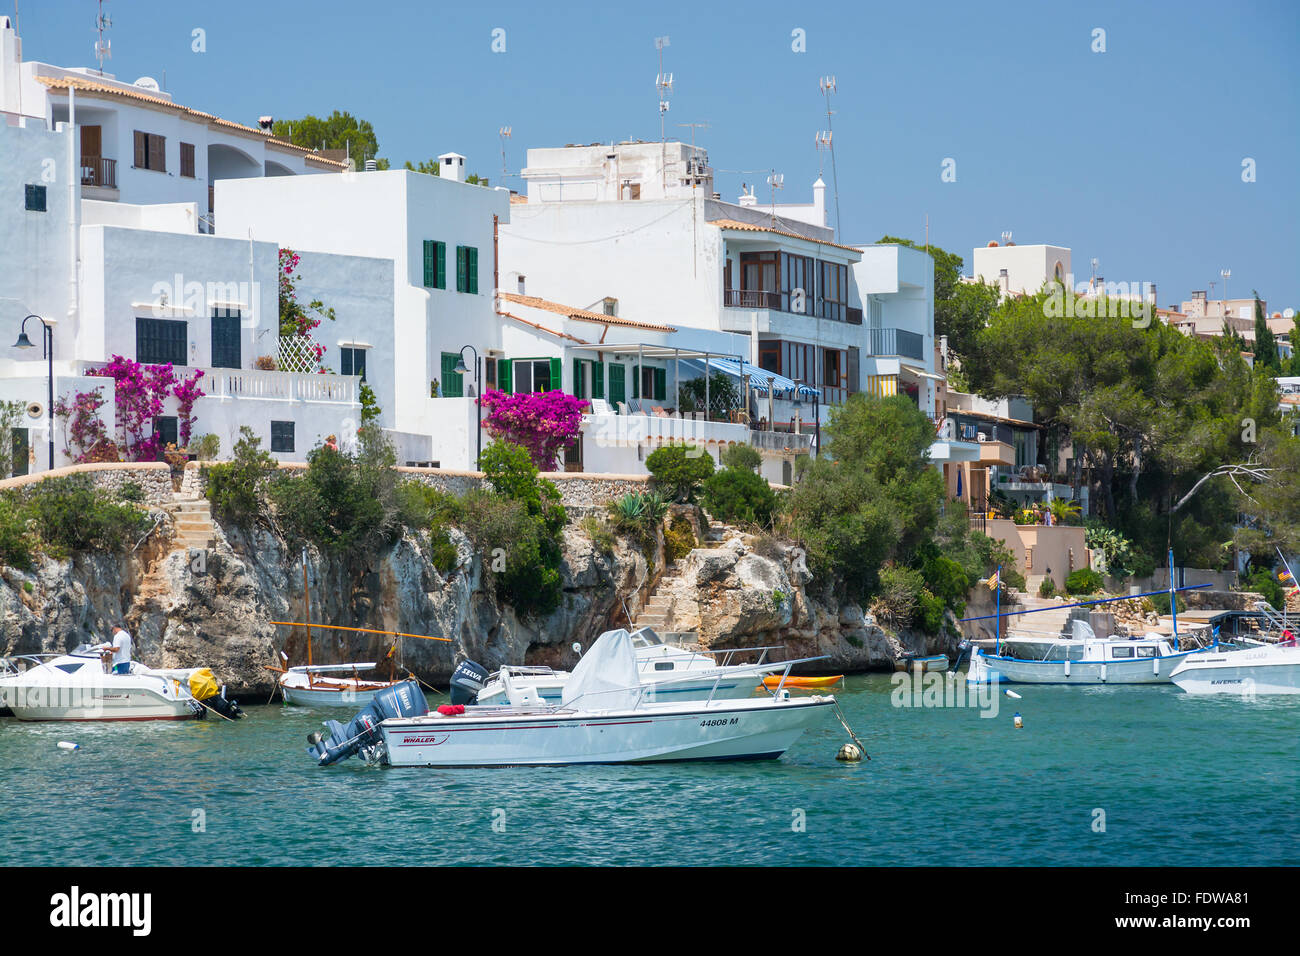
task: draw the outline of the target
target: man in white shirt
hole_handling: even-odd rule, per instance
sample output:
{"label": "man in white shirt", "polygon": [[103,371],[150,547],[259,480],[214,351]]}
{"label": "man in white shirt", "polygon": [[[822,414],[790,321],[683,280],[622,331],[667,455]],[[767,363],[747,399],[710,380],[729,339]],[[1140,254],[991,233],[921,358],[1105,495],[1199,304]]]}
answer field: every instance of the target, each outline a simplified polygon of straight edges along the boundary
{"label": "man in white shirt", "polygon": [[132,641],[131,637],[123,625],[119,624],[115,629],[111,643],[100,645],[100,649],[104,651],[105,663],[109,664],[109,657],[111,651],[111,673],[125,674],[130,672],[130,665],[132,657]]}

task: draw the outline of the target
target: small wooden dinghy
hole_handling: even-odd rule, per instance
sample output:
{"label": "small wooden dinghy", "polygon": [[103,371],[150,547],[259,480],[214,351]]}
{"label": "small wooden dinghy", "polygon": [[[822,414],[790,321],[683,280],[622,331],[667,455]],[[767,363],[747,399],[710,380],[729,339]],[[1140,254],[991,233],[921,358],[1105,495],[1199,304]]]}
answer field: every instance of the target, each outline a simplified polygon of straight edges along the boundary
{"label": "small wooden dinghy", "polygon": [[[821,688],[831,686],[843,680],[844,674],[828,676],[789,676],[784,678],[784,687],[789,688]],[[782,683],[782,675],[769,675],[762,681],[767,688],[775,688]]]}
{"label": "small wooden dinghy", "polygon": [[895,661],[895,670],[901,672],[918,669],[922,672],[943,672],[949,669],[950,663],[947,656],[941,654],[921,657],[904,657]]}

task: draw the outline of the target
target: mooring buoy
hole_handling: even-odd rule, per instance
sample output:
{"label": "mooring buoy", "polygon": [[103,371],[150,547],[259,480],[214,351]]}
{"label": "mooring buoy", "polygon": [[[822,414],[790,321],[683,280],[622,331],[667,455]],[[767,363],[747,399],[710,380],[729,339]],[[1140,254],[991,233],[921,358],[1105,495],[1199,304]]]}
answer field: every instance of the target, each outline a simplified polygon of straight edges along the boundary
{"label": "mooring buoy", "polygon": [[846,743],[841,747],[836,756],[836,760],[848,762],[856,762],[862,759],[863,754],[860,748],[851,743]]}

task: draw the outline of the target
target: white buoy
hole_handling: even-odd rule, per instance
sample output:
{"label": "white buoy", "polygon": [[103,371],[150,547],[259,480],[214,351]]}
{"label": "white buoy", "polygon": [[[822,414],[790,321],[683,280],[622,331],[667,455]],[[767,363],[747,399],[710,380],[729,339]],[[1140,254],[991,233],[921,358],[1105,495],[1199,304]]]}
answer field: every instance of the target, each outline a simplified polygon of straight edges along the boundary
{"label": "white buoy", "polygon": [[1010,697],[1016,699],[1022,699],[1020,695],[1009,689],[1005,690],[1005,694]]}
{"label": "white buoy", "polygon": [[75,751],[80,749],[80,745],[73,742],[61,741],[56,745],[59,749],[67,751]]}
{"label": "white buoy", "polygon": [[855,745],[850,743],[846,743],[841,747],[836,756],[837,761],[856,762],[862,760],[862,750]]}

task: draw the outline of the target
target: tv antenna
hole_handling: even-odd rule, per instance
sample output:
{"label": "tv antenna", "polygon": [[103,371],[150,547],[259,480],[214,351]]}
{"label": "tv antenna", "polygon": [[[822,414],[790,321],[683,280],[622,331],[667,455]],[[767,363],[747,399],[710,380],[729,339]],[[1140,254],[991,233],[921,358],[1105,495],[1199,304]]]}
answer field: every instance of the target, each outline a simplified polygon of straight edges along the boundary
{"label": "tv antenna", "polygon": [[656,80],[656,88],[659,100],[659,112],[661,127],[661,163],[662,185],[665,195],[667,190],[665,115],[670,108],[669,99],[673,85],[673,78],[671,73],[665,73],[663,67],[663,50],[670,45],[670,37],[666,35],[655,38],[654,43],[658,52],[659,70]]}
{"label": "tv antenna", "polygon": [[1225,269],[1220,272],[1223,282],[1223,303],[1222,308],[1223,314],[1226,320],[1227,314],[1228,288],[1228,280],[1231,276],[1231,269]]}
{"label": "tv antenna", "polygon": [[824,171],[824,153],[831,148],[832,139],[832,135],[830,131],[818,131],[815,135],[815,145],[818,153],[819,165],[819,179]]}
{"label": "tv antenna", "polygon": [[507,177],[506,148],[506,140],[512,137],[512,128],[509,126],[504,126],[499,128],[499,135],[501,143],[502,171],[502,185]]}
{"label": "tv antenna", "polygon": [[773,169],[767,177],[767,182],[770,188],[771,198],[771,213],[773,228],[776,224],[775,207],[775,196],[777,191],[783,188],[783,174],[779,174]]}
{"label": "tv antenna", "polygon": [[105,38],[105,31],[112,26],[111,20],[104,12],[104,0],[98,0],[99,11],[96,20],[97,39],[94,48],[97,61],[99,75],[103,77],[103,64],[105,59],[111,59],[111,41]]}
{"label": "tv antenna", "polygon": [[837,170],[832,138],[832,121],[831,94],[836,91],[836,78],[832,75],[819,78],[819,88],[825,97],[827,113],[827,149],[830,153],[832,162],[834,199],[836,210],[835,237],[838,242],[841,237],[840,211],[839,206]]}

